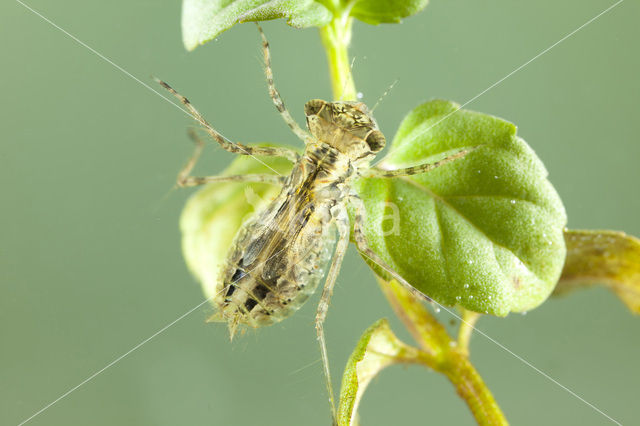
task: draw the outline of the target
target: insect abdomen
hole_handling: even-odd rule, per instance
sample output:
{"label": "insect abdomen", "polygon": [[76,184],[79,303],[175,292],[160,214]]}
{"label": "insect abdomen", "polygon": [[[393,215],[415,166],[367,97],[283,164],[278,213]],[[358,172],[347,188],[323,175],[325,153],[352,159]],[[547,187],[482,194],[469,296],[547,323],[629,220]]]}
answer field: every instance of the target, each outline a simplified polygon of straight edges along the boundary
{"label": "insect abdomen", "polygon": [[331,257],[336,232],[329,226],[330,216],[328,209],[315,207],[314,212],[304,220],[293,240],[288,239],[291,233],[283,233],[277,230],[265,229],[263,217],[259,217],[243,226],[237,237],[221,280],[220,294],[216,300],[223,320],[228,321],[232,334],[239,323],[255,327],[269,325],[280,321],[297,311],[315,290],[325,271],[327,263]]}

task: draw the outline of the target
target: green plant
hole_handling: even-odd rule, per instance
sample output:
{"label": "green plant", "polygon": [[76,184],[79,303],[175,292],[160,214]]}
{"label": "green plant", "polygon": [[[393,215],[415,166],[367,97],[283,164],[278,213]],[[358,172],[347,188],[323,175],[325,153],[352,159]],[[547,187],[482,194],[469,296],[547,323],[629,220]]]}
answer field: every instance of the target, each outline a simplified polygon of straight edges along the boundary
{"label": "green plant", "polygon": [[[475,149],[465,159],[423,175],[391,180],[361,178],[356,188],[366,205],[370,219],[364,232],[373,249],[416,288],[443,307],[456,306],[463,318],[455,340],[418,301],[365,257],[381,278],[380,285],[392,306],[418,344],[412,347],[398,340],[383,319],[365,331],[348,364],[343,377],[338,420],[341,425],[356,424],[358,403],[369,380],[386,366],[399,363],[422,364],[447,376],[480,424],[506,424],[505,417],[469,360],[469,335],[481,314],[504,316],[511,312],[524,312],[539,306],[555,291],[558,295],[583,284],[606,282],[633,312],[640,312],[640,241],[620,233],[565,230],[566,217],[562,203],[547,177],[546,169],[530,147],[516,135],[515,125],[495,117],[462,109],[450,101],[430,101],[412,110],[404,120],[381,164],[392,169],[433,160],[465,147]],[[186,48],[192,49],[238,23],[283,18],[294,27],[318,26],[326,53],[335,99],[356,100],[356,91],[347,50],[354,18],[370,24],[397,22],[423,9],[428,2],[371,0],[349,1],[245,1],[183,0],[183,32]],[[276,190],[268,184],[251,185],[256,202],[249,205],[245,200],[244,188],[231,183],[204,188],[189,201],[182,218],[185,256],[192,271],[202,282],[208,296],[212,294],[218,274],[210,253],[213,247],[216,258],[223,258],[243,217],[262,205]],[[225,173],[270,173],[268,168],[247,158],[240,158]],[[389,202],[396,206],[402,224],[397,232],[390,232],[385,218],[390,212]],[[286,174],[287,165],[265,158],[266,165]]]}

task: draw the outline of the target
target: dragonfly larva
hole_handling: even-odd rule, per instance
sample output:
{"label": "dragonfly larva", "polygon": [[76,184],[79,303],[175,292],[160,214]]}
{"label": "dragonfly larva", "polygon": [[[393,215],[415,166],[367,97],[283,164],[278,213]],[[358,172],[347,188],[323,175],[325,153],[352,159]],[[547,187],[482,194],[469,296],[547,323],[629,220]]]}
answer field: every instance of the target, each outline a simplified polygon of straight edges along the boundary
{"label": "dragonfly larva", "polygon": [[190,175],[202,149],[202,142],[198,141],[196,152],[178,176],[179,186],[193,186],[214,182],[268,182],[283,185],[280,194],[268,205],[243,224],[236,236],[219,280],[214,301],[218,308],[217,319],[227,322],[232,337],[239,325],[258,327],[275,323],[289,316],[301,306],[315,290],[331,259],[315,321],[332,411],[335,419],[334,397],[331,384],[323,326],[332,292],[349,240],[351,226],[346,206],[349,202],[354,208],[354,239],[359,251],[412,291],[418,292],[368,247],[362,228],[365,217],[364,203],[350,186],[355,178],[365,176],[386,177],[390,178],[426,172],[466,154],[463,150],[438,162],[395,170],[385,170],[369,166],[369,162],[385,147],[385,138],[365,104],[361,102],[345,101],[328,102],[317,99],[307,102],[304,107],[308,131],[302,129],[289,114],[273,82],[269,46],[262,30],[258,27],[262,38],[266,77],[271,98],[284,120],[294,133],[306,143],[302,156],[287,148],[248,146],[228,141],[210,125],[188,100],[162,81],[157,81],[180,100],[205,131],[226,150],[243,155],[285,157],[295,163],[289,176],[251,175],[194,177]]}

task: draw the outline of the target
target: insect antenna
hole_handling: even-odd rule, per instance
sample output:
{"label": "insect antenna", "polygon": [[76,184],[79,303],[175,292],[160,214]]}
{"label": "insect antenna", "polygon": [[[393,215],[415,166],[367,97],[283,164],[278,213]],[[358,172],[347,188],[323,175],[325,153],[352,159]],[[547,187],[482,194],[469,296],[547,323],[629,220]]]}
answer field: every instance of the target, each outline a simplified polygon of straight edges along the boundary
{"label": "insect antenna", "polygon": [[378,99],[373,107],[370,111],[372,113],[378,106],[383,99],[383,98],[387,96],[389,92],[390,92],[397,83],[400,80],[396,79]]}

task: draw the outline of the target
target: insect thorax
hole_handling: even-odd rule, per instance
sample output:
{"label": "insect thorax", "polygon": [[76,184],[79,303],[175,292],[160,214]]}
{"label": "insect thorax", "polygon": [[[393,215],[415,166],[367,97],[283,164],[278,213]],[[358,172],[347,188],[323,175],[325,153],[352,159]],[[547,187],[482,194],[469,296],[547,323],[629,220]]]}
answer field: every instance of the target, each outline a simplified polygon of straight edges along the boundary
{"label": "insect thorax", "polygon": [[278,197],[264,209],[242,226],[235,239],[220,279],[216,301],[219,311],[216,317],[228,323],[232,335],[240,323],[255,327],[278,322],[296,311],[315,290],[331,257],[335,236],[333,225],[332,209],[340,205],[347,192],[350,179],[354,177],[359,163],[367,161],[384,147],[385,139],[365,105],[358,102],[327,102],[320,100],[311,100],[305,106],[308,127],[314,139],[308,143],[304,154],[293,169]]}
{"label": "insect thorax", "polygon": [[263,210],[257,213],[241,227],[230,250],[218,287],[219,296],[215,300],[219,311],[214,318],[228,322],[232,335],[238,325],[245,324],[254,327],[272,324],[287,317],[300,308],[316,288],[323,275],[332,253],[335,236],[331,211],[344,197],[348,181],[355,172],[348,157],[325,143],[317,142],[308,145],[305,153],[296,165],[278,197]]}

